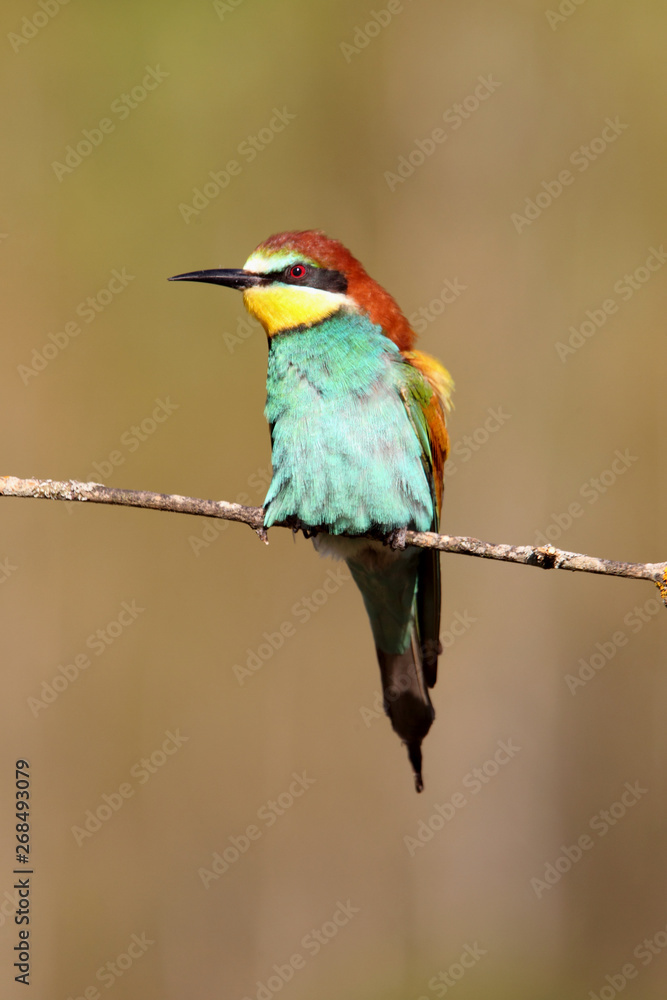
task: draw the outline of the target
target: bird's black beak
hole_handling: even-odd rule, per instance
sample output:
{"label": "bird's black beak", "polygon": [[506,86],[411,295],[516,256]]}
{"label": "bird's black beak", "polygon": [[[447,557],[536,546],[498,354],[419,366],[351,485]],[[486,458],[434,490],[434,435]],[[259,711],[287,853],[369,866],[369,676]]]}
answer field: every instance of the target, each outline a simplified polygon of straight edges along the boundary
{"label": "bird's black beak", "polygon": [[218,284],[241,290],[267,283],[265,276],[240,269],[210,269],[180,274],[169,278],[170,281],[180,280],[189,281],[195,281]]}

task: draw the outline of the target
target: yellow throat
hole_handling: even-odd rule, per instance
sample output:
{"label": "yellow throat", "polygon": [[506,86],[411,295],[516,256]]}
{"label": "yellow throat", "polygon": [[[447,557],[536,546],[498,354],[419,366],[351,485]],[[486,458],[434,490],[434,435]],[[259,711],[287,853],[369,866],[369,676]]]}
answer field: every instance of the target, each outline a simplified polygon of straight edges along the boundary
{"label": "yellow throat", "polygon": [[252,287],[243,291],[244,306],[263,326],[269,337],[294,327],[314,325],[332,315],[345,304],[350,308],[351,303],[346,295],[305,286],[282,285],[278,283],[269,285]]}

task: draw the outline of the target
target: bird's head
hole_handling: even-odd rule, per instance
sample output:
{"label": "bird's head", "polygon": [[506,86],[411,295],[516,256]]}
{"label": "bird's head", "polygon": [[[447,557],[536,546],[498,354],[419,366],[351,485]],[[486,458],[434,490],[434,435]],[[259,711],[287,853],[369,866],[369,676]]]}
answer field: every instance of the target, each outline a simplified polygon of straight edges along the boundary
{"label": "bird's head", "polygon": [[363,267],[341,243],[316,230],[274,234],[259,245],[250,256],[241,270],[218,269],[192,272],[175,276],[171,280],[188,280],[215,283],[242,290],[246,308],[263,326],[270,337],[295,329],[314,326],[340,310],[365,313],[402,350],[410,350],[415,335],[393,297],[367,274]]}

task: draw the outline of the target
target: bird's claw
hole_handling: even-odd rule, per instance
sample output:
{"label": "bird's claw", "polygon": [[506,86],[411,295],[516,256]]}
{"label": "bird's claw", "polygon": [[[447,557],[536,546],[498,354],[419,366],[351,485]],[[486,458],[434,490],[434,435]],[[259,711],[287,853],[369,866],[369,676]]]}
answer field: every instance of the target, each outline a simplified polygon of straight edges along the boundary
{"label": "bird's claw", "polygon": [[318,530],[300,523],[292,528],[294,535],[301,531],[305,539],[309,539],[314,537],[318,534]]}
{"label": "bird's claw", "polygon": [[284,522],[286,526],[290,527],[294,535],[296,535],[300,532],[303,534],[304,538],[309,539],[317,535],[321,529],[320,528],[305,524],[297,517],[290,517]]}

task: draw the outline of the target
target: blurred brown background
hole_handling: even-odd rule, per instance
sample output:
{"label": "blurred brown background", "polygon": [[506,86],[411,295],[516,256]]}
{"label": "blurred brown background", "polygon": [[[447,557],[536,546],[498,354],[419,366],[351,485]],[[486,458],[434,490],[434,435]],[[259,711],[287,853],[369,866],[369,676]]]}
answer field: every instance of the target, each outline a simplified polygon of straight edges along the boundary
{"label": "blurred brown background", "polygon": [[[241,266],[258,241],[281,229],[319,227],[344,241],[419,323],[422,347],[445,361],[457,384],[443,530],[492,540],[532,544],[541,532],[561,547],[626,560],[665,559],[664,312],[666,217],[665,9],[660,3],[400,2],[121,2],[10,1],[3,5],[1,220],[3,474],[100,480],[111,485],[262,503],[270,455],[263,410],[266,348],[263,332],[243,325],[241,296],[211,287],[166,284],[169,275],[198,268]],[[377,708],[378,672],[361,598],[305,541],[276,529],[267,548],[243,527],[145,511],[7,499],[1,503],[2,614],[0,949],[3,998],[23,995],[12,970],[13,764],[18,756],[32,762],[34,852],[32,998],[193,998],[427,1000],[453,992],[459,1000],[594,997],[662,998],[667,977],[666,618],[649,583],[552,573],[450,556],[443,559],[445,655],[435,696],[437,722],[425,744],[425,793],[416,797],[405,752]],[[492,763],[499,741],[521,749]],[[444,822],[454,793],[466,803]],[[239,683],[248,659],[260,668]]]}

